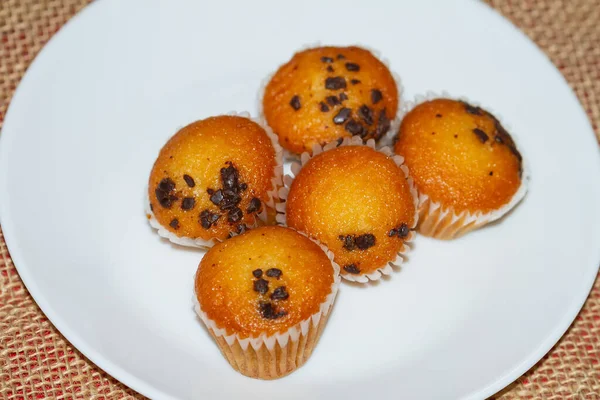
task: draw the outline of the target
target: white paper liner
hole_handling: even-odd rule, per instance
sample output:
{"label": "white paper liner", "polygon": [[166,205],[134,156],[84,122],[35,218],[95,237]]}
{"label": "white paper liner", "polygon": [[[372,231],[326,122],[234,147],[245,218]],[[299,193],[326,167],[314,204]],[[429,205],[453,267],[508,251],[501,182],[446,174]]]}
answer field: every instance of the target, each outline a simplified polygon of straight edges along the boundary
{"label": "white paper liner", "polygon": [[[502,217],[519,203],[524,197],[527,192],[530,178],[530,170],[528,162],[521,147],[518,145],[518,141],[509,126],[505,124],[500,116],[490,108],[481,106],[480,103],[472,101],[464,96],[455,97],[444,91],[440,94],[430,91],[423,95],[417,95],[414,100],[404,102],[399,118],[400,124],[406,114],[422,103],[432,100],[442,98],[462,101],[474,106],[480,107],[495,117],[498,121],[509,133],[522,158],[521,163],[522,172],[521,177],[521,185],[509,202],[499,209],[485,213],[464,211],[457,213],[450,207],[444,208],[441,203],[432,201],[428,195],[419,191],[419,208],[420,222],[418,228],[419,233],[441,239],[451,239],[456,238]],[[398,132],[389,131],[386,142],[392,144]]]}
{"label": "white paper liner", "polygon": [[[404,244],[402,249],[397,255],[396,259],[385,264],[369,273],[359,274],[352,274],[341,272],[341,276],[348,281],[363,283],[380,279],[384,275],[391,275],[395,268],[399,268],[403,261],[403,255],[406,255],[410,250],[409,243],[414,239],[415,235],[413,231],[417,225],[419,216],[418,209],[419,197],[412,178],[409,173],[408,167],[403,164],[404,160],[401,156],[393,154],[392,150],[388,147],[384,147],[377,149],[374,139],[369,139],[366,143],[358,136],[344,138],[340,145],[336,142],[332,142],[323,146],[316,144],[313,147],[312,156],[307,152],[303,153],[300,158],[300,163],[294,162],[291,166],[291,171],[295,176],[285,175],[283,179],[284,184],[279,191],[279,198],[283,200],[287,200],[292,183],[295,178],[307,162],[313,157],[323,152],[329,151],[338,147],[349,146],[366,146],[379,151],[392,159],[405,175],[410,191],[412,195],[415,208],[415,214],[414,221],[409,234],[404,240]],[[286,213],[287,201],[276,204],[277,213],[277,223],[287,226]]]}
{"label": "white paper liner", "polygon": [[[400,76],[391,68],[389,59],[381,56],[381,52],[367,45],[359,44],[358,43],[339,46],[335,45],[325,45],[320,42],[316,42],[311,44],[305,44],[293,53],[292,58],[296,53],[321,47],[358,47],[367,50],[387,67],[393,77],[397,87],[397,109],[394,117],[390,122],[390,128],[386,134],[382,135],[379,141],[385,140],[390,132],[394,132],[398,130],[401,120],[400,115],[402,110],[404,89]],[[281,66],[285,65],[289,60],[283,64],[279,65],[276,69],[268,74],[261,82],[257,97],[257,107],[258,117],[264,126],[269,126],[264,115],[263,104],[264,93],[268,84]],[[283,156],[286,161],[299,161],[300,154],[293,153],[283,148]]]}
{"label": "white paper liner", "polygon": [[[290,341],[295,343],[304,338],[304,346],[308,345],[307,337],[310,331],[316,329],[321,322],[321,330],[328,317],[335,300],[340,284],[340,269],[339,264],[335,263],[333,254],[325,245],[301,232],[289,227],[317,244],[324,251],[331,263],[333,271],[333,282],[331,285],[331,290],[319,307],[318,311],[304,320],[289,328],[286,332],[269,335],[265,332],[258,335],[243,338],[237,333],[230,333],[224,328],[220,328],[216,322],[208,317],[207,313],[202,310],[195,291],[196,274],[194,274],[194,286],[192,299],[194,310],[209,330],[216,340],[223,338],[228,346],[233,346],[236,342],[244,352],[250,346],[257,352],[264,346],[272,355],[277,353],[273,351],[277,343],[282,350],[286,347]],[[309,357],[312,352],[312,348],[298,349],[298,352],[302,351],[304,355],[304,360],[294,367],[299,367]],[[243,373],[240,369],[233,365],[233,362],[227,357],[233,367]],[[288,371],[284,374],[269,377],[274,378],[282,376],[292,371]],[[273,361],[279,365],[282,360],[277,359]],[[316,338],[312,346],[316,345],[316,340],[318,340],[319,331]],[[265,378],[260,376],[252,376],[259,378]],[[315,331],[311,333],[315,336]]]}
{"label": "white paper liner", "polygon": [[[271,181],[272,185],[271,189],[267,192],[268,198],[267,203],[263,202],[262,210],[254,216],[255,221],[250,227],[255,227],[261,224],[268,224],[268,218],[267,207],[274,209],[278,199],[278,190],[282,186],[283,166],[283,148],[279,145],[278,138],[267,125],[262,123],[258,118],[252,118],[249,112],[240,112],[232,111],[223,115],[232,116],[239,116],[250,120],[256,123],[264,129],[271,142],[275,152],[276,164]],[[149,223],[153,228],[157,230],[158,235],[176,244],[189,247],[196,247],[206,249],[211,247],[220,240],[216,238],[206,239],[199,238],[181,237],[170,231],[159,222],[150,208],[150,200],[148,196],[148,188],[146,187],[145,197],[146,201],[145,208]],[[238,234],[231,232],[232,237]]]}

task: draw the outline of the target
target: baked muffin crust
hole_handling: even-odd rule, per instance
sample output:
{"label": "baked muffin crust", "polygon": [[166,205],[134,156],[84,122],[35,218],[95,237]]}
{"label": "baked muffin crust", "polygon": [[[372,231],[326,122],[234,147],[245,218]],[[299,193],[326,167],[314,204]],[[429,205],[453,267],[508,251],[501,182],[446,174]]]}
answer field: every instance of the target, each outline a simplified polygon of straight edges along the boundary
{"label": "baked muffin crust", "polygon": [[374,138],[378,139],[389,130],[391,121],[396,117],[399,96],[396,83],[388,68],[369,51],[358,47],[319,47],[298,52],[285,64],[279,68],[265,88],[263,99],[263,112],[267,122],[279,137],[281,145],[292,153],[311,152],[313,144],[324,144],[344,137],[359,136],[364,139]]}
{"label": "baked muffin crust", "polygon": [[278,332],[282,333],[318,312],[322,304],[331,292],[335,273],[332,262],[320,246],[305,236],[291,229],[277,226],[257,228],[217,244],[206,253],[199,266],[195,282],[196,295],[202,310],[221,328],[226,329],[229,334],[237,333],[241,338],[252,337],[265,333],[269,336]]}
{"label": "baked muffin crust", "polygon": [[415,200],[405,174],[390,157],[367,146],[342,146],[316,155],[304,165],[291,184],[286,203],[286,219],[289,226],[304,232],[324,243],[333,253],[343,276],[367,274],[385,266],[396,259],[398,253],[404,250],[405,242],[412,234],[411,230],[416,224]]}
{"label": "baked muffin crust", "polygon": [[216,116],[192,123],[178,131],[162,148],[150,174],[148,189],[148,194],[153,215],[164,228],[180,237],[224,240],[233,233],[241,233],[256,224],[256,216],[269,200],[269,191],[273,190],[273,180],[277,164],[276,151],[270,138],[262,127],[248,118],[237,116]]}
{"label": "baked muffin crust", "polygon": [[440,203],[444,207],[452,207],[456,212],[468,211],[472,213],[480,211],[485,213],[499,209],[508,203],[521,185],[522,158],[512,138],[495,117],[481,108],[473,106],[461,101],[448,99],[435,99],[419,104],[403,118],[395,147],[396,153],[403,156],[419,192],[428,195],[432,201]]}

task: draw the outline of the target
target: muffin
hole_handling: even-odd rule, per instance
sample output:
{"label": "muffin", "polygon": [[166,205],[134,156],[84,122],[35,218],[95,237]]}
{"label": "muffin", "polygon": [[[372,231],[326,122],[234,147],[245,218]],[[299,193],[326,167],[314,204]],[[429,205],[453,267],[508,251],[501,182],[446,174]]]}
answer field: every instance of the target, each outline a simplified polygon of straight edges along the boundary
{"label": "muffin", "polygon": [[396,153],[403,156],[419,193],[419,233],[441,239],[453,239],[501,217],[525,196],[527,175],[523,171],[524,163],[520,152],[511,136],[495,116],[483,109],[463,101],[446,98],[436,98],[419,103],[404,116],[394,148]]}
{"label": "muffin", "polygon": [[294,371],[308,360],[325,326],[339,286],[339,268],[324,248],[307,237],[291,229],[277,226],[264,226],[217,244],[207,252],[200,263],[195,279],[195,289],[196,311],[205,324],[225,357],[234,369],[249,377],[264,379],[280,378]]}
{"label": "muffin", "polygon": [[281,145],[291,153],[311,152],[314,145],[322,145],[340,138],[356,136],[366,140],[370,138],[377,140],[389,130],[391,122],[396,117],[399,101],[399,92],[397,83],[388,68],[368,50],[358,47],[318,47],[296,53],[291,60],[279,68],[266,85],[262,98],[262,113],[267,123],[279,137]]}
{"label": "muffin", "polygon": [[148,218],[160,235],[182,245],[206,247],[256,226],[261,221],[266,221],[269,213],[274,216],[274,201],[282,173],[282,153],[274,135],[270,134],[258,124],[245,116],[237,115],[223,115],[209,118],[192,123],[178,131],[162,148],[150,174],[148,186],[149,209]]}
{"label": "muffin", "polygon": [[284,181],[286,188],[281,190],[281,196],[287,200],[281,206],[278,221],[307,234],[323,243],[333,252],[335,261],[341,266],[342,277],[352,281],[365,282],[378,279],[384,274],[389,274],[393,271],[392,266],[402,262],[400,255],[408,250],[407,244],[413,237],[413,230],[417,222],[416,206],[417,198],[407,168],[401,165],[401,157],[393,156],[388,148],[377,151],[373,140],[369,140],[366,145],[362,144],[360,138],[344,139],[339,147],[332,143],[316,151],[311,159],[305,154],[302,159],[303,167],[294,166],[295,178],[286,177]]}

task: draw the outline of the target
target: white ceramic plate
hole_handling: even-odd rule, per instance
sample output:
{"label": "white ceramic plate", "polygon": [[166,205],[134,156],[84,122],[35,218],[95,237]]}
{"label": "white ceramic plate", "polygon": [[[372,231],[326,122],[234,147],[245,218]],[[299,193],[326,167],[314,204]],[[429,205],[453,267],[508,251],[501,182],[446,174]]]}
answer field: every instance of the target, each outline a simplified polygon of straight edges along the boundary
{"label": "white ceramic plate", "polygon": [[[475,2],[423,1],[375,3],[367,1],[229,2],[103,0],[94,3],[57,34],[34,62],[17,90],[5,122],[0,145],[0,206],[2,226],[12,257],[29,291],[52,322],[84,354],[109,373],[150,398],[204,399],[221,398],[265,399],[276,398],[318,399],[375,397],[379,399],[476,399],[489,396],[514,380],[540,359],[563,334],[584,302],[597,271],[600,254],[600,161],[593,133],[581,107],[560,74],[530,41],[486,6]],[[431,89],[470,97],[495,110],[513,131],[531,167],[532,181],[527,199],[505,220],[455,241],[442,242],[419,237],[409,262],[390,279],[368,288],[344,285],[316,352],[305,366],[287,378],[270,382],[252,380],[233,372],[191,309],[192,276],[203,253],[174,247],[151,231],[144,214],[144,193],[149,171],[160,146],[181,126],[198,119],[232,110],[257,112],[256,94],[263,78],[305,44],[317,42],[340,44],[362,43],[380,50],[403,79],[407,98]]]}

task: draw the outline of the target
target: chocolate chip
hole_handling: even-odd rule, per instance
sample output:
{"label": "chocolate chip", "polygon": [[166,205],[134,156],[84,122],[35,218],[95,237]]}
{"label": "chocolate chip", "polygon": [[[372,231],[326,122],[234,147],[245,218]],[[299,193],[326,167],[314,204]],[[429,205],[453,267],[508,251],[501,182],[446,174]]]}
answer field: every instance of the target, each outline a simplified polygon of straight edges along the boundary
{"label": "chocolate chip", "polygon": [[404,238],[408,236],[410,232],[410,230],[407,224],[405,223],[401,223],[397,228],[393,228],[388,234],[389,237],[397,236],[400,238]]}
{"label": "chocolate chip", "polygon": [[329,110],[329,106],[323,102],[321,102],[319,103],[320,111],[323,112],[328,112]]}
{"label": "chocolate chip", "polygon": [[359,108],[358,112],[358,116],[368,125],[372,125],[373,123],[373,114],[371,110],[368,106],[364,105],[363,105]]}
{"label": "chocolate chip", "polygon": [[442,116],[442,114],[438,114],[440,113],[436,114],[436,118],[441,118]]}
{"label": "chocolate chip", "polygon": [[220,173],[224,189],[228,189],[237,190],[239,185],[239,173],[237,169],[233,165],[230,161],[227,168],[221,168]]}
{"label": "chocolate chip", "polygon": [[329,105],[333,107],[337,105],[341,104],[341,102],[338,98],[337,96],[329,96],[325,99]]}
{"label": "chocolate chip", "polygon": [[387,118],[385,109],[382,109],[379,114],[377,128],[375,129],[374,136],[376,140],[378,139],[390,129],[391,125],[390,120]]}
{"label": "chocolate chip", "polygon": [[361,250],[365,250],[375,245],[376,239],[374,235],[372,234],[362,234],[364,235],[357,236],[354,241],[355,241],[356,246]]}
{"label": "chocolate chip", "polygon": [[183,174],[183,178],[187,185],[191,188],[195,187],[195,182],[193,178],[189,175],[185,174],[184,176]]}
{"label": "chocolate chip", "polygon": [[210,200],[213,204],[217,205],[221,204],[224,198],[223,193],[224,192],[220,189],[216,191],[211,191],[213,192],[211,196],[210,195]]}
{"label": "chocolate chip", "polygon": [[259,278],[261,277],[263,273],[262,269],[257,269],[253,271],[252,272],[252,273],[255,278]]}
{"label": "chocolate chip", "polygon": [[248,229],[246,224],[238,224],[236,228],[236,232],[238,235],[241,234],[245,233]]}
{"label": "chocolate chip", "polygon": [[489,139],[488,135],[482,130],[478,128],[474,128],[473,131],[481,142],[484,143]]}
{"label": "chocolate chip", "polygon": [[364,127],[359,123],[352,119],[344,126],[346,130],[353,135],[358,135],[362,136],[365,132]]}
{"label": "chocolate chip", "polygon": [[327,68],[328,73],[329,72],[332,72],[333,74],[334,70],[333,68],[330,64]]}
{"label": "chocolate chip", "polygon": [[298,95],[294,95],[296,96],[293,96],[289,104],[294,110],[298,111],[301,107],[300,99]]}
{"label": "chocolate chip", "polygon": [[348,100],[348,95],[347,97],[346,93],[342,92],[339,96],[339,100],[342,102],[346,100]]}
{"label": "chocolate chip", "polygon": [[234,207],[228,211],[228,222],[233,223],[235,223],[239,221],[243,218],[243,214],[242,210],[238,207]]}
{"label": "chocolate chip", "polygon": [[347,70],[353,72],[361,70],[359,65],[355,63],[348,62],[344,64]]}
{"label": "chocolate chip", "polygon": [[195,199],[192,197],[187,197],[183,199],[181,206],[182,209],[187,211],[188,210],[192,210],[195,205]]}
{"label": "chocolate chip", "polygon": [[322,57],[321,58],[321,62],[326,63],[332,63],[334,61],[333,58],[328,57],[324,56]]}
{"label": "chocolate chip", "polygon": [[489,176],[493,176],[493,171],[490,171],[489,174]]}
{"label": "chocolate chip", "polygon": [[276,310],[272,303],[268,302],[260,302],[259,305],[259,310],[261,314],[262,317],[266,319],[277,319],[286,315],[287,315],[287,312],[282,310],[276,311]]}
{"label": "chocolate chip", "polygon": [[247,208],[247,213],[250,214],[260,210],[261,206],[261,200],[255,197],[253,198],[252,198]]}
{"label": "chocolate chip", "polygon": [[205,210],[201,212],[199,217],[199,221],[201,225],[204,229],[209,229],[220,217],[220,215],[213,213],[209,210]]}
{"label": "chocolate chip", "polygon": [[248,187],[249,186],[245,183],[241,183],[239,187],[240,187],[240,190],[245,191]]}
{"label": "chocolate chip", "polygon": [[353,236],[351,235],[340,235],[338,238],[343,241],[343,246],[346,250],[351,251],[355,249],[355,241]]}
{"label": "chocolate chip", "polygon": [[352,85],[357,85],[355,84],[361,83],[361,81],[357,79],[351,79],[351,81],[350,81]]}
{"label": "chocolate chip", "polygon": [[175,184],[173,180],[169,178],[165,178],[163,179],[162,179],[158,186],[159,189],[165,192],[169,192],[174,190],[175,188]]}
{"label": "chocolate chip", "polygon": [[466,112],[470,114],[477,115],[483,115],[482,110],[480,107],[473,106],[467,103],[468,102],[461,101],[461,102],[465,108]]}
{"label": "chocolate chip", "polygon": [[351,109],[343,107],[333,118],[333,121],[335,125],[340,125],[347,121],[351,113]]}
{"label": "chocolate chip", "polygon": [[336,141],[337,145],[338,148],[342,143],[344,138],[343,137],[339,137]]}
{"label": "chocolate chip", "polygon": [[206,190],[209,195],[215,194],[214,193],[215,191],[211,188],[207,188],[207,190]]}
{"label": "chocolate chip", "polygon": [[345,59],[345,56],[341,54],[338,54],[337,57],[338,60]]}
{"label": "chocolate chip", "polygon": [[[236,193],[235,191],[229,189],[222,191],[223,195],[223,199],[219,204],[219,205],[222,210],[226,210],[234,207],[238,205],[241,201],[241,196]],[[213,196],[217,195],[215,193]]]}
{"label": "chocolate chip", "polygon": [[325,82],[325,88],[331,90],[345,89],[346,87],[346,81],[344,77],[339,76],[337,77],[328,77]]}
{"label": "chocolate chip", "polygon": [[173,218],[169,224],[173,229],[178,229],[179,227],[179,222],[177,218]]}
{"label": "chocolate chip", "polygon": [[178,200],[178,197],[171,192],[175,189],[175,183],[169,178],[164,178],[159,184],[155,190],[155,195],[160,205],[164,208],[170,208],[174,202]]}
{"label": "chocolate chip", "polygon": [[410,232],[410,230],[407,224],[402,222],[398,229],[398,235],[400,238],[404,238],[408,236]]}
{"label": "chocolate chip", "polygon": [[268,281],[264,279],[260,278],[253,282],[253,290],[261,294],[266,294],[268,291]]}
{"label": "chocolate chip", "polygon": [[281,286],[276,288],[273,292],[270,297],[273,300],[285,300],[289,298],[289,295],[287,291],[285,286]]}
{"label": "chocolate chip", "polygon": [[381,101],[383,97],[381,91],[377,89],[372,89],[371,92],[371,98],[372,104],[376,104],[380,101]]}
{"label": "chocolate chip", "polygon": [[158,186],[155,190],[155,195],[160,205],[164,208],[170,208],[172,204],[169,193],[162,191]]}
{"label": "chocolate chip", "polygon": [[175,201],[179,198],[171,192],[175,189],[175,183],[169,178],[164,178],[158,185],[155,191],[155,195],[160,205],[165,208],[170,208]]}
{"label": "chocolate chip", "polygon": [[354,264],[348,264],[350,265],[345,265],[343,268],[345,271],[351,274],[358,274],[361,272],[359,268]]}
{"label": "chocolate chip", "polygon": [[282,274],[282,272],[280,269],[276,268],[271,268],[266,271],[266,275],[269,277],[273,277],[279,279]]}
{"label": "chocolate chip", "polygon": [[238,205],[242,201],[242,197],[234,191],[230,189],[223,190],[222,192],[219,188],[211,197],[211,202],[213,198],[216,200],[221,200],[217,204],[222,210],[226,210],[234,207]]}
{"label": "chocolate chip", "polygon": [[275,315],[276,313],[272,303],[266,302],[260,302],[259,305],[259,310],[261,314],[262,317],[266,319],[275,319]]}
{"label": "chocolate chip", "polygon": [[361,250],[365,250],[375,245],[376,240],[374,234],[364,234],[359,236],[349,235],[340,235],[338,238],[343,242],[343,246],[346,250],[351,251],[357,248]]}

